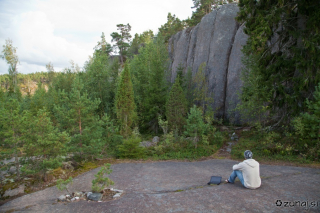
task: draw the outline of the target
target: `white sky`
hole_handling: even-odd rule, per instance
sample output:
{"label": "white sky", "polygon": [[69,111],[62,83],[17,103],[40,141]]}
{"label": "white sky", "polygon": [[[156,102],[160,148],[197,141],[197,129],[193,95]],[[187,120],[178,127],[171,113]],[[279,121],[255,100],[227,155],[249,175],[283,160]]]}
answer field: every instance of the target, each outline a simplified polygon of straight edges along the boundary
{"label": "white sky", "polygon": [[[55,71],[60,71],[66,67],[70,67],[70,60],[72,60],[81,67],[88,58],[93,52],[94,47],[100,39],[102,32],[104,32],[108,42],[111,43],[111,38],[110,34],[117,31],[116,24],[130,24],[132,28],[131,35],[151,29],[156,33],[161,25],[166,24],[168,11],[174,14],[182,20],[192,15],[192,0],[80,0],[0,0],[0,48],[2,52],[6,39],[10,38],[13,42],[13,46],[18,48],[17,53],[20,63],[18,67],[18,72],[23,73],[32,73],[40,71],[46,71],[45,65],[49,62],[53,63]],[[4,74],[8,73],[8,66],[4,60],[0,59],[0,74]]]}

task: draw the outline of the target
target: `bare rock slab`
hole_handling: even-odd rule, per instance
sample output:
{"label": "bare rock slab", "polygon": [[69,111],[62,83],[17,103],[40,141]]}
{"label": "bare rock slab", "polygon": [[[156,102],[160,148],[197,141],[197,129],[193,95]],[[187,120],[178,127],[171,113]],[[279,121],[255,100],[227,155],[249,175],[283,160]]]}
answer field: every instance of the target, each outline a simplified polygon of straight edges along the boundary
{"label": "bare rock slab", "polygon": [[24,193],[24,192],[25,187],[23,183],[22,185],[21,185],[17,188],[10,190],[12,189],[10,189],[6,191],[5,190],[4,197],[10,196],[8,197],[16,196],[16,195]]}

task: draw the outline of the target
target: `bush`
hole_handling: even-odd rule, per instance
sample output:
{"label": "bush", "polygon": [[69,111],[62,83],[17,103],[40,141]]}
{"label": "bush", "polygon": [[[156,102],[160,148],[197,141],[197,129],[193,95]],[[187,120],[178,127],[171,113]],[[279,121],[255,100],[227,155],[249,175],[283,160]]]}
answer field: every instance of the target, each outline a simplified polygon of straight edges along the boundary
{"label": "bush", "polygon": [[112,173],[112,170],[110,168],[111,164],[104,164],[104,166],[102,166],[100,170],[95,176],[96,178],[92,180],[92,191],[95,192],[101,192],[104,188],[114,184],[114,183],[111,179],[107,177],[103,178],[103,175],[106,174],[108,174],[107,175]]}
{"label": "bush", "polygon": [[118,146],[118,157],[123,158],[137,159],[146,157],[145,156],[145,148],[140,146],[141,139],[139,138],[131,138],[124,140],[123,144]]}
{"label": "bush", "polygon": [[295,135],[297,140],[297,149],[303,153],[301,154],[306,154],[306,157],[312,159],[319,159],[320,155],[320,149],[319,151],[320,143],[320,82],[315,89],[314,96],[314,100],[312,101],[306,100],[307,107],[309,112],[302,113],[294,119],[292,123],[295,131]]}
{"label": "bush", "polygon": [[73,183],[73,179],[72,177],[68,177],[70,178],[66,180],[60,179],[57,180],[57,184],[56,187],[61,191],[65,190],[70,194],[71,194],[68,189],[68,187],[67,187],[69,183],[71,184]]}

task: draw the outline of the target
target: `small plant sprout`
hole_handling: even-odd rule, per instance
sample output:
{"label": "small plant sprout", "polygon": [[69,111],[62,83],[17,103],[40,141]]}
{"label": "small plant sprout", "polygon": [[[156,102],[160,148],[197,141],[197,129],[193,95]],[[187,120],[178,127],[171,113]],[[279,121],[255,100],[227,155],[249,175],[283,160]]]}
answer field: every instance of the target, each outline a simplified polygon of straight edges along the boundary
{"label": "small plant sprout", "polygon": [[68,177],[70,178],[66,180],[60,179],[57,180],[57,184],[56,187],[61,191],[65,190],[69,193],[67,194],[71,194],[68,189],[67,185],[70,183],[71,184],[73,183],[73,179],[72,177]]}
{"label": "small plant sprout", "polygon": [[110,168],[111,164],[107,164],[109,163],[105,164],[104,163],[104,167],[103,165],[100,170],[95,176],[96,178],[92,180],[92,191],[95,192],[100,192],[105,188],[109,186],[114,184],[114,183],[110,178],[106,177],[104,179],[103,175],[106,174],[108,175],[112,173],[112,170]]}

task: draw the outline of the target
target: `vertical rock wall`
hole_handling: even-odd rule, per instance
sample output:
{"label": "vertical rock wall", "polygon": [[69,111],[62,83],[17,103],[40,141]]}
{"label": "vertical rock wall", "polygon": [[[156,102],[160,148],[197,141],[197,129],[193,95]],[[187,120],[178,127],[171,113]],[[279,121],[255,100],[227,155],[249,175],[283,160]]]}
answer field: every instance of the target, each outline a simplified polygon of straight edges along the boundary
{"label": "vertical rock wall", "polygon": [[247,37],[243,32],[243,26],[239,27],[239,24],[234,20],[239,10],[237,4],[226,4],[215,10],[203,17],[201,21],[197,26],[180,31],[169,40],[169,54],[172,63],[170,64],[171,76],[171,82],[174,82],[179,64],[185,67],[184,72],[186,73],[187,69],[191,67],[193,75],[197,72],[200,65],[205,62],[206,66],[205,71],[209,86],[210,94],[214,101],[213,106],[216,118],[222,118],[233,119],[236,124],[240,124],[240,117],[239,113],[234,111],[234,109],[239,100],[237,92],[241,89],[242,83],[240,79],[241,67],[243,66],[241,60],[242,55],[241,51],[242,47],[247,41]]}

